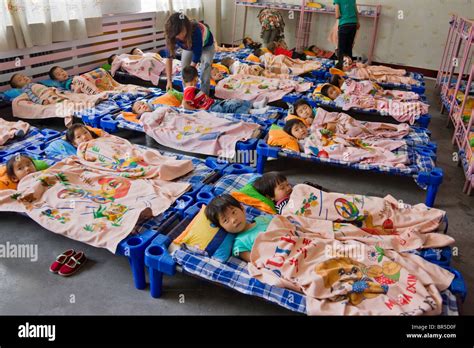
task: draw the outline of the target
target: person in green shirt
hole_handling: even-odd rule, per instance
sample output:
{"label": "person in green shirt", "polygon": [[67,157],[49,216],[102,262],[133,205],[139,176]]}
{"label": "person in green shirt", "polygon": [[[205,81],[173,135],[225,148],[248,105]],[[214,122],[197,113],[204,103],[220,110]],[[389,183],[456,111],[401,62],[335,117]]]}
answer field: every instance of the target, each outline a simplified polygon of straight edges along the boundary
{"label": "person in green shirt", "polygon": [[250,261],[250,253],[254,243],[259,233],[265,232],[271,220],[271,217],[265,216],[260,216],[251,222],[247,222],[245,210],[243,207],[235,198],[228,194],[224,194],[215,198],[207,205],[205,212],[206,216],[214,225],[224,229],[227,233],[237,234],[234,243],[232,252],[234,256],[237,256],[248,262]]}
{"label": "person in green shirt", "polygon": [[358,18],[358,13],[356,4],[356,0],[334,0],[336,18],[338,21],[338,46],[337,51],[338,63],[335,67],[342,70],[343,62],[343,57],[346,55],[353,58],[352,51],[353,46],[356,33],[360,26]]}
{"label": "person in green shirt", "polygon": [[28,175],[35,172],[44,170],[50,167],[46,162],[40,160],[36,160],[26,155],[22,154],[19,154],[12,157],[7,161],[6,166],[6,172],[8,177],[12,182],[17,183],[22,179]]}

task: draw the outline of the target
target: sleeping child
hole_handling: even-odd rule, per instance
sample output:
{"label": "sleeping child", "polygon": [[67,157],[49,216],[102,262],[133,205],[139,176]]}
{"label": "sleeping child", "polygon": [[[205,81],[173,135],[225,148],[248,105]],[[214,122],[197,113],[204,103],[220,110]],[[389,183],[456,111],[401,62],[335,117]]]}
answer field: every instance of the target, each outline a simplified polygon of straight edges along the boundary
{"label": "sleeping child", "polygon": [[321,49],[314,45],[310,45],[307,49],[303,51],[307,56],[314,57],[330,59],[336,59],[335,52],[331,51],[328,51]]}
{"label": "sleeping child", "polygon": [[249,48],[254,50],[259,48],[263,45],[260,43],[256,43],[258,42],[253,41],[253,39],[249,37],[245,37],[242,42],[245,48]]}
{"label": "sleeping child", "polygon": [[288,117],[287,115],[286,121],[293,119],[299,119],[308,127],[310,127],[314,120],[315,114],[315,112],[309,103],[303,99],[298,99],[292,107],[292,113],[289,112]]}
{"label": "sleeping child", "polygon": [[93,128],[79,123],[75,123],[70,126],[66,132],[65,139],[58,139],[52,142],[46,147],[45,152],[48,156],[60,159],[77,154],[77,147],[84,142],[103,136],[105,132],[99,129]]}
{"label": "sleeping child", "polygon": [[61,88],[65,90],[69,90],[71,89],[72,77],[70,77],[66,70],[58,66],[53,66],[50,70],[48,74],[53,83],[52,87],[56,87]]}
{"label": "sleeping child", "polygon": [[296,52],[296,49],[289,50],[287,45],[285,41],[283,40],[279,40],[281,41],[276,41],[272,42],[267,45],[267,48],[272,54],[277,55],[284,55],[290,58],[304,60],[306,60],[306,56],[304,53]]}
{"label": "sleeping child", "polygon": [[18,182],[29,174],[49,168],[49,165],[45,162],[41,160],[36,160],[26,155],[22,154],[17,154],[8,160],[5,167],[0,167],[0,189],[12,189],[17,190]]}
{"label": "sleeping child", "polygon": [[256,64],[249,64],[243,63],[230,57],[222,58],[221,64],[225,66],[229,69],[230,74],[235,75],[242,74],[246,75],[261,76],[272,78],[290,79],[290,74],[281,74],[273,73]]}
{"label": "sleeping child", "polygon": [[276,126],[272,126],[268,134],[268,138],[267,143],[272,146],[280,146],[285,149],[291,150],[297,152],[303,151],[303,141],[309,135],[308,128],[302,120],[297,118],[293,118],[286,122],[283,128]]}
{"label": "sleeping child", "polygon": [[266,231],[271,219],[269,216],[260,216],[250,223],[246,219],[246,214],[244,208],[235,198],[228,194],[224,194],[213,199],[205,209],[205,215],[211,223],[223,229],[227,232],[232,234],[236,234],[232,250],[232,254],[248,262],[250,261],[250,253],[256,238],[259,233]]}
{"label": "sleeping child", "polygon": [[266,105],[269,98],[265,98],[261,101],[252,103],[248,101],[233,99],[216,101],[205,94],[196,87],[198,79],[198,73],[195,67],[189,66],[182,69],[182,77],[185,88],[183,94],[183,102],[182,104],[185,109],[194,110],[207,110],[212,112],[225,113],[248,113],[252,114],[263,113],[269,108]]}
{"label": "sleeping child", "polygon": [[322,65],[320,62],[314,61],[303,61],[298,59],[294,59],[284,55],[275,55],[271,53],[265,53],[262,49],[254,50],[254,55],[260,59],[260,63],[264,64],[266,70],[274,73],[281,74],[300,75],[309,72],[320,69]]}

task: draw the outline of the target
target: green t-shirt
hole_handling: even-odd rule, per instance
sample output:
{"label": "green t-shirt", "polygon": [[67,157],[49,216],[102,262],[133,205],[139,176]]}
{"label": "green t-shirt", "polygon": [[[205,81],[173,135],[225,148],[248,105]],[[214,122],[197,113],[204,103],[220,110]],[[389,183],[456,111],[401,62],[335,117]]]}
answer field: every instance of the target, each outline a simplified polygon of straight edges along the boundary
{"label": "green t-shirt", "polygon": [[32,161],[37,171],[41,171],[49,168],[49,166],[45,161],[32,159]]}
{"label": "green t-shirt", "polygon": [[260,232],[265,232],[272,218],[265,216],[260,216],[255,219],[255,225],[248,230],[241,233],[237,234],[235,238],[232,252],[234,256],[238,256],[242,252],[251,251],[256,238]]}
{"label": "green t-shirt", "polygon": [[355,24],[358,22],[357,17],[357,13],[356,0],[334,0],[334,5],[339,5],[340,11],[339,26],[345,25],[348,24]]}

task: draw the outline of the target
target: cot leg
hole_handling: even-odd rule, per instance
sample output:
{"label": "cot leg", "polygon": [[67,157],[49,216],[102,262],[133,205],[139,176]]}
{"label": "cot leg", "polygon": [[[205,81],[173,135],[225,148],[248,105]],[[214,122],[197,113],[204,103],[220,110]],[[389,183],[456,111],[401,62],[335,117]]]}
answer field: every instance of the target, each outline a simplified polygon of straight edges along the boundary
{"label": "cot leg", "polygon": [[263,174],[264,173],[264,169],[267,159],[267,157],[261,154],[258,154],[257,159],[257,171],[259,174]]}
{"label": "cot leg", "polygon": [[146,285],[145,274],[145,268],[144,259],[143,255],[141,256],[136,255],[135,257],[130,256],[129,259],[130,264],[134,281],[135,287],[140,290],[145,289]]}
{"label": "cot leg", "polygon": [[437,193],[439,186],[439,184],[430,184],[427,189],[425,204],[429,207],[433,207],[434,203]]}
{"label": "cot leg", "polygon": [[163,273],[155,269],[149,268],[150,286],[150,292],[152,297],[155,298],[160,298],[162,293],[162,287]]}

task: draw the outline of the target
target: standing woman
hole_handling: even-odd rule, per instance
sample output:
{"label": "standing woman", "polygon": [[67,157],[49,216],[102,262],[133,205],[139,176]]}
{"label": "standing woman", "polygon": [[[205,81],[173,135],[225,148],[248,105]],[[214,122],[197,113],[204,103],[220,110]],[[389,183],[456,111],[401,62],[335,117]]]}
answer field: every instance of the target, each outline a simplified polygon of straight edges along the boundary
{"label": "standing woman", "polygon": [[338,21],[338,46],[337,51],[338,61],[337,68],[342,69],[343,63],[343,57],[346,55],[352,58],[352,50],[356,33],[360,26],[358,18],[358,13],[356,4],[356,0],[334,0],[335,8],[335,14]]}
{"label": "standing woman", "polygon": [[181,64],[182,68],[190,65],[196,67],[198,63],[202,63],[200,80],[201,82],[201,90],[207,95],[209,95],[212,62],[214,58],[215,49],[213,36],[208,26],[200,22],[194,20],[190,21],[186,15],[178,12],[171,15],[167,20],[165,24],[165,35],[167,48],[170,54],[166,60],[167,90],[172,88],[172,60],[175,56],[176,46],[180,46],[183,50],[181,60]]}

